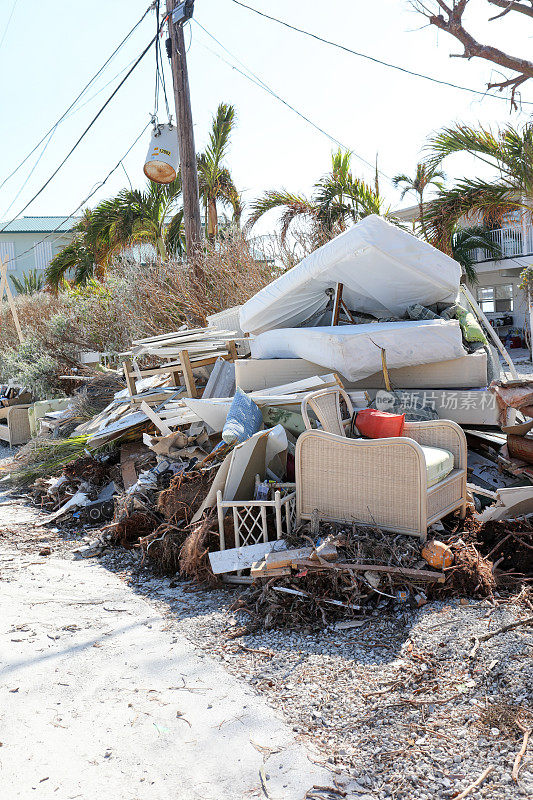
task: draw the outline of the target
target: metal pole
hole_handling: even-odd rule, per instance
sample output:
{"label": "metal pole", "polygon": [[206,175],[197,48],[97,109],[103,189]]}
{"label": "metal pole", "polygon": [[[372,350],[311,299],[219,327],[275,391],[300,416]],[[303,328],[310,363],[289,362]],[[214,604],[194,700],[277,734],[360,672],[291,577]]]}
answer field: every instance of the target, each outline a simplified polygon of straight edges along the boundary
{"label": "metal pole", "polygon": [[180,155],[185,235],[188,259],[192,256],[202,241],[202,230],[200,213],[199,190],[189,85],[185,46],[182,23],[172,23],[172,13],[176,4],[176,0],[167,0],[168,26],[172,45],[171,56],[171,61]]}

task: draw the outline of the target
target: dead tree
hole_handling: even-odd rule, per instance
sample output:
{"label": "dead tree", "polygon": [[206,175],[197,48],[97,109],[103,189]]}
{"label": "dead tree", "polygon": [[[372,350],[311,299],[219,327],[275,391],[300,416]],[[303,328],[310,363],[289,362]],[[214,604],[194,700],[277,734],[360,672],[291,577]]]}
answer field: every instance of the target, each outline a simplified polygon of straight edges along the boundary
{"label": "dead tree", "polygon": [[[503,51],[496,47],[478,42],[465,26],[463,18],[470,0],[411,0],[410,4],[419,13],[425,16],[431,24],[453,36],[463,45],[463,52],[450,56],[469,59],[480,58],[510,70],[515,74],[501,81],[487,84],[487,89],[511,89],[511,103],[513,108],[517,108],[515,95],[518,87],[533,77],[533,62]],[[533,0],[483,0],[488,4],[503,10],[489,17],[489,21],[494,21],[511,14],[520,14],[533,19]],[[473,0],[472,5],[480,6],[481,0]]]}

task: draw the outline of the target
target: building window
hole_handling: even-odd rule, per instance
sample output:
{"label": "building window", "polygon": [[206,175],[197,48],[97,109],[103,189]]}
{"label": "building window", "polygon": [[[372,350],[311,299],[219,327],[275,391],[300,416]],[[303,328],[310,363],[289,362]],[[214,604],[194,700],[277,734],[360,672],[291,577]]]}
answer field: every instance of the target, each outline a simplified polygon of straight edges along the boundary
{"label": "building window", "polygon": [[38,243],[34,246],[35,262],[35,268],[39,270],[45,270],[52,259],[52,244],[48,241],[43,241]]}
{"label": "building window", "polygon": [[484,313],[500,313],[513,311],[513,284],[501,285],[490,287],[479,287],[477,290],[477,298],[481,308]]}
{"label": "building window", "polygon": [[7,257],[8,261],[8,270],[14,270],[16,266],[15,257],[15,247],[14,242],[2,241],[0,244],[0,260],[4,261]]}

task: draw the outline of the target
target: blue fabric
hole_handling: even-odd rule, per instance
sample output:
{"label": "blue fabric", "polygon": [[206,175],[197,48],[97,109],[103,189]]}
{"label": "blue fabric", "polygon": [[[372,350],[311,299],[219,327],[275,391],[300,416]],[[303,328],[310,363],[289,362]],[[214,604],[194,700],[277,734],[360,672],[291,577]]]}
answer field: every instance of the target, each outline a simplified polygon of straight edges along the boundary
{"label": "blue fabric", "polygon": [[236,444],[244,442],[260,430],[263,423],[263,418],[260,408],[238,387],[229,410],[222,433],[222,440],[228,444]]}

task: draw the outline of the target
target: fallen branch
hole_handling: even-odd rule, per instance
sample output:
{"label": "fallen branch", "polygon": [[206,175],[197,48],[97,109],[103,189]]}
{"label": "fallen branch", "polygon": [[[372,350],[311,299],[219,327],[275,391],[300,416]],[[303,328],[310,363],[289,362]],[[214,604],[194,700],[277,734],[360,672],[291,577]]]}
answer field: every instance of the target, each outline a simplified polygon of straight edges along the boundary
{"label": "fallen branch", "polygon": [[519,773],[521,760],[525,753],[527,748],[528,742],[531,732],[532,731],[528,729],[524,729],[519,723],[517,723],[522,730],[524,730],[524,735],[521,748],[517,754],[514,761],[512,773],[512,777],[515,782],[518,782],[518,775]]}
{"label": "fallen branch", "polygon": [[525,625],[533,625],[533,616],[528,617],[528,618],[511,623],[500,628],[492,632],[490,632],[479,637],[478,637],[480,642],[486,641],[500,634],[514,629],[520,626]]}
{"label": "fallen branch", "polygon": [[462,800],[476,788],[483,783],[489,774],[493,771],[494,767],[492,766],[487,767],[485,771],[472,783],[463,791],[453,799],[456,800]]}
{"label": "fallen branch", "polygon": [[431,581],[444,582],[445,578],[444,574],[440,572],[429,570],[420,570],[387,565],[358,563],[331,563],[317,564],[317,562],[309,559],[299,559],[294,563],[298,567],[302,567],[314,569],[328,569],[342,571],[359,571],[361,572],[372,571],[397,575],[408,578]]}

